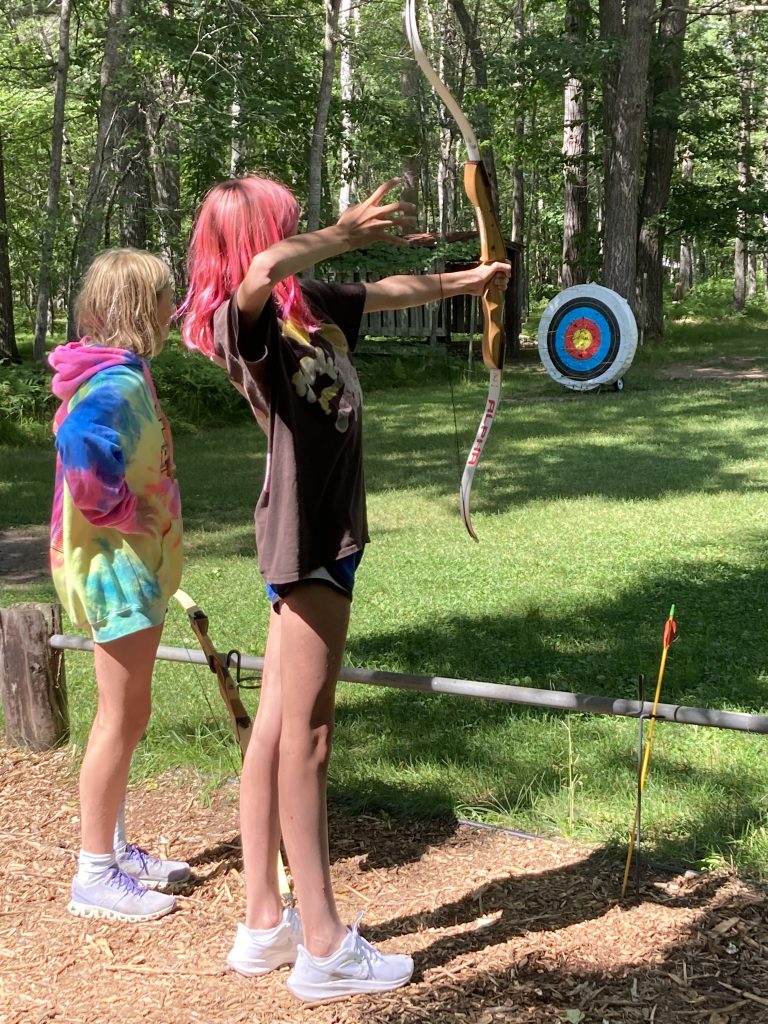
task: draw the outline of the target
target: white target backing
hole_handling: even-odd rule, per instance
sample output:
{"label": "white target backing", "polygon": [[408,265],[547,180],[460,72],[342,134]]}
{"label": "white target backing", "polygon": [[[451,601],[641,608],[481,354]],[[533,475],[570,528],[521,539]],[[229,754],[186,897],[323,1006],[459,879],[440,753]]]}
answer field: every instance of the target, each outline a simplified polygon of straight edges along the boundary
{"label": "white target backing", "polygon": [[590,284],[574,286],[561,292],[549,303],[541,319],[538,332],[538,347],[542,363],[555,381],[575,390],[589,390],[618,381],[630,366],[636,350],[638,333],[634,316],[628,302],[617,293],[599,285]]}

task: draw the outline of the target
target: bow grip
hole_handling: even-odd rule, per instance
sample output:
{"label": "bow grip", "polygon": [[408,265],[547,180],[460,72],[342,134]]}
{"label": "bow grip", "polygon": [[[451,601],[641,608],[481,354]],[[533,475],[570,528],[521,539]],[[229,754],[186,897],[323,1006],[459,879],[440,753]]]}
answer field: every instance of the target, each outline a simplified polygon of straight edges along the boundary
{"label": "bow grip", "polygon": [[504,327],[504,305],[505,299],[504,292],[494,287],[489,287],[481,299],[484,321],[482,345],[482,354],[484,365],[489,369],[503,369],[505,344]]}

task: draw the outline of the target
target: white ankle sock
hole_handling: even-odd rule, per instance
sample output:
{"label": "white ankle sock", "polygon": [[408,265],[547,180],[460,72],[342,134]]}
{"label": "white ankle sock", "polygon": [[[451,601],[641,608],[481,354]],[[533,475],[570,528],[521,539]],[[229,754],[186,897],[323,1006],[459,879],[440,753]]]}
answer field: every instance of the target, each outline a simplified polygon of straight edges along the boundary
{"label": "white ankle sock", "polygon": [[79,852],[77,879],[85,885],[103,880],[112,868],[116,866],[114,854],[92,854],[82,850]]}
{"label": "white ankle sock", "polygon": [[125,801],[123,800],[120,805],[117,817],[114,834],[114,850],[117,857],[124,853],[127,846],[125,818]]}

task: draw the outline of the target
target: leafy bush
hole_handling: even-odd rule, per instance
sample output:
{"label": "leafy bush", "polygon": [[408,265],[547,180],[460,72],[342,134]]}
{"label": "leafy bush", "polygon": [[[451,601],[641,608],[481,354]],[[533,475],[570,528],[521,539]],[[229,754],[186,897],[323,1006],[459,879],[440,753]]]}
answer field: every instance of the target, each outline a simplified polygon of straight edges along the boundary
{"label": "leafy bush", "polygon": [[29,444],[38,445],[49,443],[51,438],[50,425],[56,405],[56,400],[50,390],[50,374],[42,367],[24,364],[0,367],[0,445],[19,447]]}
{"label": "leafy bush", "polygon": [[[252,418],[246,402],[230,383],[225,372],[200,355],[188,352],[172,342],[152,362],[152,373],[160,402],[176,434],[193,433],[199,429],[231,424]],[[0,367],[0,445],[18,447],[49,444],[51,440],[51,424],[58,401],[50,390],[51,376],[49,370],[30,363],[18,366]],[[421,385],[447,374],[445,350],[431,348],[423,342],[367,339],[359,348],[356,362],[364,391],[369,392],[395,386]]]}
{"label": "leafy bush", "polygon": [[160,402],[175,432],[189,432],[201,427],[216,426],[239,421],[252,416],[247,403],[229,382],[226,372],[201,355],[189,352],[170,343],[152,363],[152,373]]}

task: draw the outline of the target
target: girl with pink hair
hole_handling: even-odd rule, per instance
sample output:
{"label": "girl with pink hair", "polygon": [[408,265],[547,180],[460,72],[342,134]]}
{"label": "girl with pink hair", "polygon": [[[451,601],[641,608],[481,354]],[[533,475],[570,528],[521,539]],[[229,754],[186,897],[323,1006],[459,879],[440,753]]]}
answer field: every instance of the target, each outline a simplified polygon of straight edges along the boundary
{"label": "girl with pink hair", "polygon": [[[261,975],[285,964],[294,965],[286,984],[298,999],[315,1002],[393,989],[409,982],[414,966],[410,956],[380,952],[340,919],[333,894],[329,860],[326,791],[334,721],[335,686],[345,647],[355,573],[368,538],[362,460],[362,397],[353,359],[363,313],[407,308],[465,293],[481,295],[492,283],[505,288],[511,268],[504,262],[441,275],[396,275],[374,283],[328,284],[295,276],[319,261],[381,241],[399,241],[393,233],[414,211],[410,204],[384,201],[398,179],[383,184],[365,201],[346,210],[332,226],[298,235],[299,206],[291,192],[281,184],[257,175],[220,182],[206,196],[196,220],[189,255],[189,291],[184,303],[183,341],[226,369],[232,383],[244,394],[267,437],[266,478],[254,513],[259,566],[272,605],[259,707],[242,774],[240,804],[247,907],[227,960],[232,969],[246,975]],[[299,911],[282,908],[276,866],[281,832],[294,881]]]}

